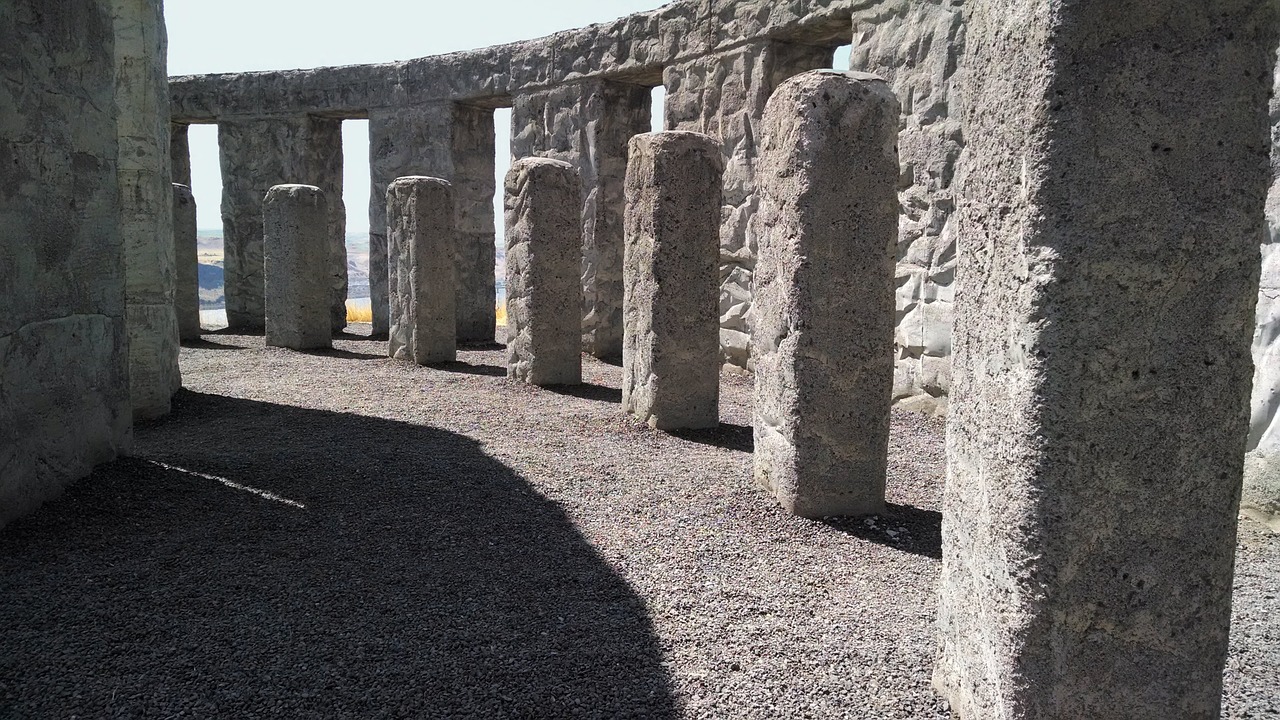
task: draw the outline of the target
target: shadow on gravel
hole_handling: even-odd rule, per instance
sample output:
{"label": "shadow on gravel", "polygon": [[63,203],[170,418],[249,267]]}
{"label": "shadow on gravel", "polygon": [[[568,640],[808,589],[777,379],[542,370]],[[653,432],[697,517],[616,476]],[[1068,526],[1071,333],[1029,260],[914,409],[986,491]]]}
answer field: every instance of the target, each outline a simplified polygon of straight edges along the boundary
{"label": "shadow on gravel", "polygon": [[353,352],[336,348],[330,348],[326,349],[317,349],[301,351],[304,354],[342,359],[367,360],[384,360],[389,359],[385,353],[361,353]]}
{"label": "shadow on gravel", "polygon": [[434,364],[430,367],[444,371],[464,374],[477,375],[496,377],[506,377],[507,373],[507,368],[485,364],[473,364],[459,361],[455,362]]}
{"label": "shadow on gravel", "polygon": [[243,350],[247,348],[244,346],[214,342],[202,339],[196,340],[185,340],[180,343],[181,347],[197,349],[213,350],[217,351],[224,350]]}
{"label": "shadow on gravel", "polygon": [[593,551],[562,512],[467,437],[407,423],[185,392],[175,398],[173,415],[137,429],[136,457],[106,466],[31,517],[12,523],[0,538],[0,717],[140,716],[273,717],[670,717],[678,710],[643,600]]}
{"label": "shadow on gravel", "polygon": [[622,393],[621,389],[586,383],[576,385],[567,385],[545,386],[541,389],[557,394],[606,403],[618,404],[622,403]]}
{"label": "shadow on gravel", "polygon": [[749,453],[754,451],[753,427],[727,423],[722,423],[714,428],[691,430],[678,430],[669,432],[672,436],[685,440],[702,444],[714,446],[733,451]]}
{"label": "shadow on gravel", "polygon": [[822,523],[847,534],[871,542],[913,554],[941,560],[941,512],[921,509],[912,506],[887,503],[885,512],[880,515],[868,517],[835,517],[823,519]]}

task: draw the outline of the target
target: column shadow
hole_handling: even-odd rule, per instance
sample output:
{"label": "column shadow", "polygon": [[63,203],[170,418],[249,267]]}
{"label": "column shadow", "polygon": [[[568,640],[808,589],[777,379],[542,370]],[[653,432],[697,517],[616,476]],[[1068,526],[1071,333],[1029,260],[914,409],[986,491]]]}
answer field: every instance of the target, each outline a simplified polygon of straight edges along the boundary
{"label": "column shadow", "polygon": [[739,452],[750,453],[754,451],[754,436],[753,427],[728,423],[722,423],[715,428],[669,431],[672,436],[689,441]]}
{"label": "column shadow", "polygon": [[104,466],[33,516],[14,522],[0,534],[0,716],[41,717],[151,715],[327,717],[565,717],[673,717],[679,710],[644,601],[580,535],[563,511],[467,437],[415,424],[182,391],[170,416],[138,428],[135,457]]}
{"label": "column shadow", "polygon": [[858,538],[913,554],[940,560],[942,555],[941,521],[943,516],[938,511],[891,503],[887,503],[884,512],[879,515],[866,517],[836,517],[826,518],[821,521],[832,528]]}

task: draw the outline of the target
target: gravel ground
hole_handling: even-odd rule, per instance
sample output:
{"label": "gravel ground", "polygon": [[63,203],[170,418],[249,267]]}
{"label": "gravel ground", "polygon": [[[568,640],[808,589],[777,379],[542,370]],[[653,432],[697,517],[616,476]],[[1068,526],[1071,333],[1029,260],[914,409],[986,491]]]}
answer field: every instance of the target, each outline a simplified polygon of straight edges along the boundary
{"label": "gravel ground", "polygon": [[[670,436],[634,426],[620,414],[619,368],[588,359],[581,389],[554,391],[507,383],[499,348],[465,350],[451,366],[424,369],[384,359],[385,344],[349,334],[329,353],[304,354],[263,348],[262,338],[223,334],[182,350],[185,384],[169,417],[137,428],[135,457],[106,466],[37,513],[0,533],[0,717],[524,717],[947,718],[949,713],[929,687],[940,538],[938,500],[944,471],[943,426],[936,420],[895,412],[887,514],[867,520],[806,521],[786,516],[750,481],[750,379],[724,374],[721,429]],[[1280,538],[1242,524],[1232,655],[1227,674],[1227,718],[1280,717]]]}

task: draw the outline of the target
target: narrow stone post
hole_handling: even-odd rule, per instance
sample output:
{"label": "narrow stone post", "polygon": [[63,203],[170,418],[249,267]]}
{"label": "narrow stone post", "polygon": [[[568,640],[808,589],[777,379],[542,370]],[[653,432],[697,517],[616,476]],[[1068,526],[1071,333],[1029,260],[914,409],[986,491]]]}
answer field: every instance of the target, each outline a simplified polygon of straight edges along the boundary
{"label": "narrow stone post", "polygon": [[573,309],[581,306],[583,293],[580,281],[582,231],[580,206],[581,190],[578,172],[567,162],[542,158],[527,158],[515,162],[505,178],[506,274],[508,331],[508,377],[538,386],[581,384],[581,320]]}
{"label": "narrow stone post", "polygon": [[1250,353],[1269,172],[1269,102],[1279,21],[1273,0],[1167,0],[1157,5],[1059,0],[976,0],[965,7],[968,20],[961,99],[968,145],[962,169],[953,392],[948,430],[948,476],[943,504],[937,685],[962,720],[1030,718],[1219,718],[1231,609],[1233,565],[1252,372]]}
{"label": "narrow stone post", "polygon": [[329,214],[325,193],[318,187],[306,185],[276,185],[268,191],[263,202],[265,305],[266,345],[299,350],[331,347],[329,263],[330,259]]}
{"label": "narrow stone post", "polygon": [[457,276],[455,257],[458,232],[455,223],[455,200],[452,184],[437,178],[414,176],[398,178],[389,185],[386,195],[386,216],[388,221],[389,301],[389,356],[423,365],[456,361],[457,328],[455,307]]}
{"label": "narrow stone post", "polygon": [[181,340],[199,340],[201,332],[198,275],[197,220],[195,199],[189,186],[174,183],[173,188],[173,207],[175,274],[175,308]]}
{"label": "narrow stone post", "polygon": [[761,200],[752,354],[755,360],[754,475],[788,511],[806,517],[871,514],[883,509],[894,363],[894,278],[898,224],[897,194],[899,102],[883,80],[869,74],[811,71],[782,83],[766,107],[759,177]]}
{"label": "narrow stone post", "polygon": [[706,135],[689,132],[668,132],[637,135],[631,139],[625,189],[627,207],[625,216],[623,398],[624,410],[654,428],[665,430],[715,427],[718,423],[720,351],[718,334],[719,234],[724,161],[719,143]]}

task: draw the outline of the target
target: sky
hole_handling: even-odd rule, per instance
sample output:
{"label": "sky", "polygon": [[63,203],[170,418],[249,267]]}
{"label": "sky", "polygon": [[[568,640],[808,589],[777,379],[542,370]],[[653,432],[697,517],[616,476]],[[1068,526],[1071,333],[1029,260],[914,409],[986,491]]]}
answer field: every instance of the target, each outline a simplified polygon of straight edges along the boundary
{"label": "sky", "polygon": [[[447,0],[166,0],[165,7],[169,46],[168,67],[170,75],[285,69],[396,61],[529,39],[660,7],[664,0]],[[200,228],[220,228],[220,182],[215,125],[191,127],[192,180]],[[347,207],[349,232],[366,232],[369,187],[366,121],[346,121],[344,125],[344,197]],[[498,177],[505,175],[508,158],[509,111],[497,112]]]}

